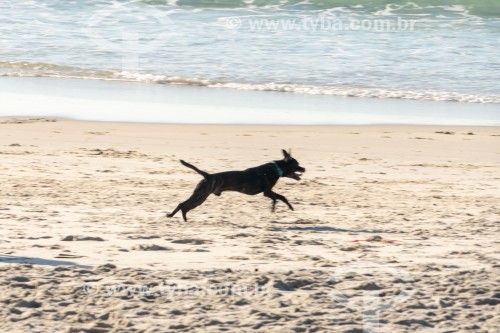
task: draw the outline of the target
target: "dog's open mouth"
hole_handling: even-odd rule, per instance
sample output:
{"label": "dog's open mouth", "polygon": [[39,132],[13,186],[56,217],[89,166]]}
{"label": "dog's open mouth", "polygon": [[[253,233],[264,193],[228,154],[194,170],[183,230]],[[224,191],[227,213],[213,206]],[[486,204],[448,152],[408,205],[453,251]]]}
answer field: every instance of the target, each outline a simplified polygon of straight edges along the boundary
{"label": "dog's open mouth", "polygon": [[295,171],[293,174],[293,178],[297,180],[300,180],[302,175],[303,175],[303,172]]}

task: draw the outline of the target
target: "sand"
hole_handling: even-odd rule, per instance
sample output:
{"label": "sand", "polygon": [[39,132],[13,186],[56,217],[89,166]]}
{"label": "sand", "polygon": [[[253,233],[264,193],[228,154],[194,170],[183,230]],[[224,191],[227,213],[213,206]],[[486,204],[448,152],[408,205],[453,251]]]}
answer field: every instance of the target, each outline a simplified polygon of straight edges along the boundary
{"label": "sand", "polygon": [[[499,332],[500,273],[500,127],[407,126],[254,126],[180,125],[80,122],[57,119],[1,118],[0,123],[0,315],[3,332],[364,332]],[[274,190],[290,199],[295,212],[279,202],[273,214],[269,198],[224,192],[221,197],[212,196],[200,207],[190,212],[187,224],[178,216],[168,220],[164,215],[189,196],[201,176],[179,164],[181,158],[208,172],[243,169],[281,158],[280,149],[292,148],[292,154],[307,170],[302,180],[281,179]]]}

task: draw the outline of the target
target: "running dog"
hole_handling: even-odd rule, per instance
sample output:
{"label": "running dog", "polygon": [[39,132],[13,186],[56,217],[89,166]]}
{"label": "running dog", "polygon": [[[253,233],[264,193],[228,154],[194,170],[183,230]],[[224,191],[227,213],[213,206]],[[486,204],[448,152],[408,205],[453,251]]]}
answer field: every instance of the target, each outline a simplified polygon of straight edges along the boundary
{"label": "running dog", "polygon": [[275,161],[241,171],[231,171],[212,174],[207,173],[184,161],[180,160],[183,165],[195,171],[205,178],[198,183],[193,193],[188,199],[177,206],[172,213],[165,215],[172,218],[180,209],[184,220],[187,221],[187,212],[202,204],[211,193],[219,197],[223,191],[235,191],[250,195],[255,195],[262,192],[264,195],[272,200],[272,211],[274,211],[277,200],[281,200],[292,210],[294,209],[285,197],[272,191],[272,189],[275,185],[280,177],[286,177],[294,179],[298,181],[306,169],[301,167],[298,161],[291,157],[291,153],[283,150],[284,159]]}

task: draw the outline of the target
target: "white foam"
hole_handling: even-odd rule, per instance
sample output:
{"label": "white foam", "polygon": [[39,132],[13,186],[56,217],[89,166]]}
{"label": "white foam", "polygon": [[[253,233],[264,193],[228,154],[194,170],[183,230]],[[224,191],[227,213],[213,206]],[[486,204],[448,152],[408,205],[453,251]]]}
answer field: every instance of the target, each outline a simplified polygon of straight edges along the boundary
{"label": "white foam", "polygon": [[96,80],[129,81],[147,83],[199,86],[205,86],[211,88],[222,88],[242,90],[268,91],[312,95],[321,95],[389,99],[400,99],[461,102],[466,103],[489,103],[500,104],[500,95],[472,94],[451,91],[392,89],[384,88],[323,85],[288,84],[271,82],[267,83],[252,83],[222,82],[196,77],[191,78],[187,77],[162,75],[149,73],[140,73],[124,71],[89,71],[67,66],[58,66],[40,63],[13,63],[12,68],[3,73],[0,62],[0,76],[8,76],[31,77],[35,76],[65,78],[92,79]]}
{"label": "white foam", "polygon": [[319,86],[305,85],[283,84],[272,83],[262,84],[221,83],[208,84],[209,87],[226,88],[245,90],[270,91],[286,92],[315,95],[325,95],[353,97],[374,98],[408,99],[415,100],[448,101],[475,103],[500,103],[500,96],[492,95],[482,95],[466,94],[455,92],[424,90],[401,90],[374,88],[364,88],[337,86]]}

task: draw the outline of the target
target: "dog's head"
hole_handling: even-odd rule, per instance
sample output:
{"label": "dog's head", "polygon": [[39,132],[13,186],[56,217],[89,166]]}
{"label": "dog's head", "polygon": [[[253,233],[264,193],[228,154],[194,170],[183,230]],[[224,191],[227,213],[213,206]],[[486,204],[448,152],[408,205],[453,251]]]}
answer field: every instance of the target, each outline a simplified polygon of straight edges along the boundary
{"label": "dog's head", "polygon": [[296,159],[292,158],[291,153],[291,151],[287,152],[287,151],[283,149],[282,151],[284,156],[283,161],[283,165],[282,169],[283,171],[283,175],[281,176],[291,178],[297,180],[301,180],[300,176],[305,172],[305,168],[301,167]]}

